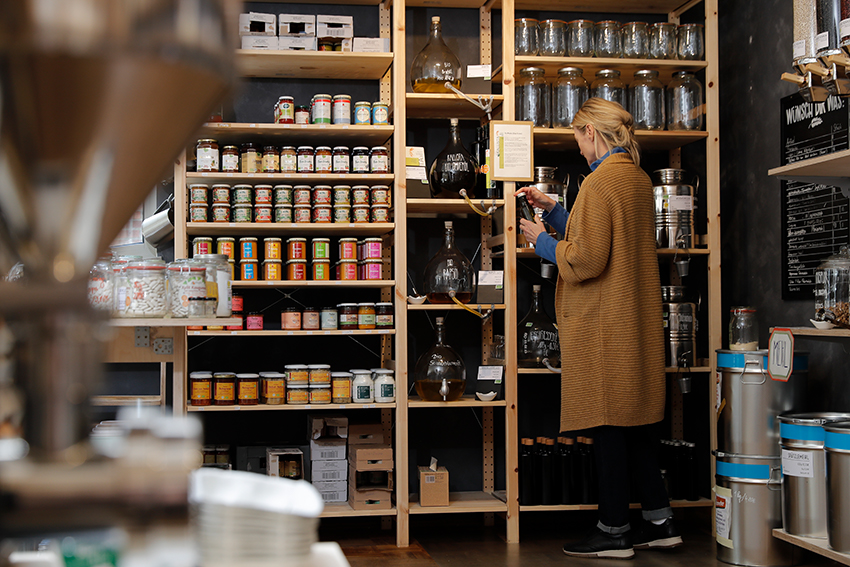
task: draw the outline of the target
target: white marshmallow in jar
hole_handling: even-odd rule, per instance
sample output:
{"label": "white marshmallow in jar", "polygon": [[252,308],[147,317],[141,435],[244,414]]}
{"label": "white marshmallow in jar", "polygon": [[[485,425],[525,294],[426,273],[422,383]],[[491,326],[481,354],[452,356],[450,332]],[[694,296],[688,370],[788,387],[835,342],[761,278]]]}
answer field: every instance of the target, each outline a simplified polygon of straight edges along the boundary
{"label": "white marshmallow in jar", "polygon": [[167,313],[166,290],[166,264],[161,258],[154,258],[131,262],[127,265],[126,272],[128,277],[129,287],[126,299],[126,308],[124,316],[129,317],[150,318],[163,317]]}
{"label": "white marshmallow in jar", "polygon": [[167,267],[169,306],[171,317],[182,318],[188,317],[190,298],[206,297],[205,267],[203,263],[194,260],[180,259],[170,263]]}
{"label": "white marshmallow in jar", "polygon": [[131,256],[123,255],[112,260],[113,279],[112,283],[113,291],[113,317],[127,317],[126,310],[129,302],[130,288],[129,278],[127,268],[130,262],[142,260],[142,256],[134,255]]}

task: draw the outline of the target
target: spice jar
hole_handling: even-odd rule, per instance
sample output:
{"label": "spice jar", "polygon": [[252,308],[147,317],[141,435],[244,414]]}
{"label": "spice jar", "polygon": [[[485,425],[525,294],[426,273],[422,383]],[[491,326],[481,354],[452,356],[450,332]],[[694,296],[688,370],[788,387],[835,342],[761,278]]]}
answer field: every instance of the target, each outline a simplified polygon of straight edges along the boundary
{"label": "spice jar", "polygon": [[305,405],[309,403],[309,386],[306,384],[291,384],[287,383],[286,392],[286,403],[293,405]]}
{"label": "spice jar", "polygon": [[281,373],[275,372],[261,372],[260,375],[262,381],[261,392],[261,399],[263,403],[270,405],[281,405],[285,402],[286,388],[285,376]]}
{"label": "spice jar", "polygon": [[213,375],[209,372],[191,372],[189,376],[190,405],[195,406],[208,406],[212,404],[212,385]]}
{"label": "spice jar", "polygon": [[756,317],[756,309],[752,307],[745,307],[732,307],[730,311],[729,334],[729,349],[741,351],[754,351],[758,350],[758,323]]}
{"label": "spice jar", "polygon": [[242,173],[258,173],[261,169],[261,156],[256,147],[253,143],[246,143],[242,145],[240,157],[241,161],[241,167]]}
{"label": "spice jar", "polygon": [[545,69],[538,67],[529,67],[521,70],[515,87],[516,103],[516,121],[532,121],[535,127],[549,128],[551,124],[551,88],[545,77]]}
{"label": "spice jar", "polygon": [[280,169],[279,166],[279,157],[277,149],[275,146],[265,146],[264,148],[262,160],[262,171],[265,173],[278,173]]}
{"label": "spice jar", "polygon": [[374,403],[374,386],[370,371],[361,369],[351,369],[352,379],[352,401],[355,403]]}
{"label": "spice jar", "polygon": [[629,87],[629,111],[633,116],[635,130],[663,130],[665,126],[664,101],[664,87],[658,79],[659,72],[655,70],[639,70],[634,73],[634,80]]}
{"label": "spice jar", "polygon": [[234,173],[239,172],[239,149],[235,146],[230,145],[223,148],[221,156],[221,171],[224,172]]}
{"label": "spice jar", "polygon": [[319,311],[314,307],[305,307],[302,316],[302,330],[320,330],[320,318]]}
{"label": "spice jar", "polygon": [[352,330],[358,328],[358,305],[354,303],[342,303],[337,306],[339,317],[339,328],[342,330]]}
{"label": "spice jar", "polygon": [[313,147],[309,146],[299,146],[297,150],[297,173],[313,173],[315,169],[315,157]]}
{"label": "spice jar", "polygon": [[396,399],[396,387],[392,369],[374,369],[374,375],[373,386],[375,402],[380,403],[394,403]]}
{"label": "spice jar", "polygon": [[376,318],[375,303],[358,303],[358,315],[357,319],[358,323],[358,329],[363,330],[372,329],[376,328],[376,323],[375,316]]}
{"label": "spice jar", "polygon": [[297,173],[297,153],[295,147],[291,146],[285,146],[281,149],[279,163],[280,173]]}
{"label": "spice jar", "polygon": [[314,161],[314,169],[315,173],[332,173],[332,152],[330,147],[326,146],[319,146],[315,148]]}
{"label": "spice jar", "polygon": [[219,171],[219,146],[216,140],[212,139],[202,139],[198,141],[196,148],[196,172],[215,172]]}
{"label": "spice jar", "polygon": [[563,67],[558,72],[558,78],[554,90],[553,121],[553,127],[569,128],[576,113],[588,98],[589,86],[583,75],[582,69],[575,67]]}
{"label": "spice jar", "polygon": [[394,326],[394,317],[393,304],[389,302],[383,302],[375,304],[375,323],[377,329],[392,329]]}
{"label": "spice jar", "polygon": [[620,79],[620,71],[615,69],[601,69],[596,74],[596,78],[591,85],[591,96],[605,99],[611,101],[616,102],[625,107],[625,85]]}
{"label": "spice jar", "polygon": [[515,55],[526,56],[538,55],[538,20],[531,18],[519,18],[515,20]]}
{"label": "spice jar", "polygon": [[213,374],[213,405],[234,405],[236,393],[236,374],[228,372]]}
{"label": "spice jar", "polygon": [[284,330],[301,330],[301,310],[297,307],[289,307],[281,313],[282,321],[281,325]]}
{"label": "spice jar", "polygon": [[365,174],[370,172],[370,168],[369,149],[366,147],[360,146],[353,148],[351,156],[351,172],[357,174]]}
{"label": "spice jar", "polygon": [[309,388],[309,403],[318,405],[331,403],[331,384],[323,384],[321,385],[311,385]]}
{"label": "spice jar", "polygon": [[254,373],[241,373],[236,375],[237,383],[237,399],[239,405],[259,405],[259,375]]}
{"label": "spice jar", "polygon": [[338,327],[338,310],[334,307],[323,307],[320,316],[320,324],[322,330],[336,330]]}
{"label": "spice jar", "polygon": [[352,374],[348,372],[333,372],[331,375],[332,397],[333,403],[340,404],[351,403],[351,388]]}
{"label": "spice jar", "polygon": [[385,174],[389,172],[389,161],[387,148],[383,146],[376,146],[371,149],[370,156],[370,169],[371,173],[381,174]]}
{"label": "spice jar", "polygon": [[371,125],[371,103],[367,101],[359,101],[355,103],[354,114],[355,125]]}

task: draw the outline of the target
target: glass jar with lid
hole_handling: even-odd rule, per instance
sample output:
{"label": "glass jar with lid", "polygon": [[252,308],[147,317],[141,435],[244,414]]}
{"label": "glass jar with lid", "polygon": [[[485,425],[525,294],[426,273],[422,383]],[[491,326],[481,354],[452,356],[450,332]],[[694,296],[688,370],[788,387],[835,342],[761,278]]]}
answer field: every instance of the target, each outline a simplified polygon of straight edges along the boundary
{"label": "glass jar with lid", "polygon": [[130,262],[142,259],[142,256],[119,256],[112,261],[113,281],[112,279],[113,295],[113,317],[129,317],[126,310],[129,303],[131,290],[129,280],[128,266]]}
{"label": "glass jar with lid", "polygon": [[380,403],[394,403],[396,399],[396,386],[392,370],[380,368],[374,370],[373,375],[374,376],[373,385],[375,402]]}
{"label": "glass jar with lid", "polygon": [[219,171],[219,146],[217,141],[213,139],[201,139],[197,141],[196,152],[196,172],[215,172]]}
{"label": "glass jar with lid", "polygon": [[759,339],[758,324],[756,317],[756,308],[745,306],[732,307],[730,311],[729,332],[729,350],[744,351],[754,351],[758,350]]}
{"label": "glass jar with lid", "polygon": [[189,298],[206,297],[205,265],[200,261],[184,259],[179,259],[167,265],[169,308],[172,317],[179,318],[188,317]]}
{"label": "glass jar with lid", "polygon": [[639,70],[634,73],[634,80],[629,87],[629,111],[633,116],[635,129],[642,130],[663,130],[665,125],[664,100],[664,87],[658,78],[659,72],[655,70]]}
{"label": "glass jar with lid", "polygon": [[89,276],[87,293],[90,305],[97,310],[112,311],[114,302],[113,295],[113,268],[109,257],[99,258],[91,270]]}
{"label": "glass jar with lid", "polygon": [[363,146],[353,147],[351,158],[351,172],[357,174],[370,173],[370,153],[369,148]]}
{"label": "glass jar with lid", "polygon": [[314,161],[314,173],[332,173],[332,151],[330,147],[326,146],[319,146],[315,148]]}
{"label": "glass jar with lid", "polygon": [[591,85],[591,96],[605,99],[614,102],[616,102],[625,107],[625,85],[620,78],[620,71],[615,69],[601,69],[596,74],[596,78]]}
{"label": "glass jar with lid", "polygon": [[624,24],[621,30],[621,36],[623,52],[623,57],[633,59],[644,59],[648,58],[649,52],[649,31],[648,24],[644,22],[629,22]]}
{"label": "glass jar with lid", "polygon": [[262,162],[262,155],[253,143],[246,143],[241,146],[241,151],[240,156],[242,173],[257,173],[261,170]]}
{"label": "glass jar with lid", "polygon": [[676,24],[669,22],[656,22],[650,27],[649,34],[649,57],[652,59],[676,59],[677,53]]}
{"label": "glass jar with lid", "polygon": [[838,254],[830,256],[815,270],[815,319],[819,321],[831,321],[845,326],[850,325],[850,248],[842,246]]}
{"label": "glass jar with lid", "polygon": [[595,36],[594,40],[596,57],[609,58],[618,58],[622,57],[621,25],[618,21],[609,20],[597,22],[595,26]]}
{"label": "glass jar with lid", "polygon": [[291,146],[285,146],[281,148],[279,164],[281,174],[282,173],[297,173],[297,153],[295,147]]}
{"label": "glass jar with lid", "polygon": [[384,174],[389,173],[389,160],[387,148],[384,146],[375,146],[370,151],[370,172],[373,173]]}
{"label": "glass jar with lid", "polygon": [[526,56],[538,55],[538,20],[531,18],[519,18],[515,20],[515,55]]}
{"label": "glass jar with lid", "polygon": [[206,297],[215,299],[215,317],[228,317],[232,314],[231,305],[231,271],[227,254],[205,254],[194,256],[193,260],[200,262],[205,266]]}
{"label": "glass jar with lid", "polygon": [[353,369],[349,372],[352,374],[352,381],[351,385],[352,391],[352,401],[355,403],[374,403],[374,384],[372,378],[372,374],[369,370],[361,369]]}
{"label": "glass jar with lid", "polygon": [[566,22],[562,20],[551,19],[540,22],[539,27],[539,54],[542,56],[564,56],[566,52]]}
{"label": "glass jar with lid", "polygon": [[166,264],[161,258],[154,258],[130,262],[127,267],[129,286],[128,301],[126,311],[126,317],[163,317],[167,312],[166,289]]}
{"label": "glass jar with lid", "polygon": [[545,77],[545,69],[538,67],[529,67],[521,70],[515,87],[516,103],[516,121],[532,121],[535,127],[549,128],[551,124],[551,87]]}
{"label": "glass jar with lid", "polygon": [[594,53],[594,22],[583,19],[577,19],[569,22],[567,26],[567,55],[571,57],[591,57]]}
{"label": "glass jar with lid", "polygon": [[563,67],[558,72],[558,78],[554,88],[553,121],[553,127],[569,128],[576,113],[588,98],[589,87],[581,69],[576,67]]}
{"label": "glass jar with lid", "polygon": [[297,150],[297,173],[313,173],[315,169],[315,156],[313,147],[309,146],[299,146]]}
{"label": "glass jar with lid", "polygon": [[265,146],[263,151],[262,164],[262,171],[265,173],[277,173],[280,171],[279,164],[279,156],[276,146]]}
{"label": "glass jar with lid", "polygon": [[224,172],[235,173],[239,172],[239,150],[236,146],[230,145],[224,147],[221,154],[221,171]]}
{"label": "glass jar with lid", "polygon": [[673,74],[673,79],[668,86],[666,92],[666,103],[667,125],[668,130],[701,130],[703,126],[704,105],[703,100],[703,88],[692,72],[680,71]]}
{"label": "glass jar with lid", "polygon": [[349,148],[345,146],[337,146],[333,148],[332,161],[332,173],[349,173],[350,169],[350,155]]}
{"label": "glass jar with lid", "polygon": [[[704,26],[700,24],[691,23],[693,24],[682,24],[677,29],[677,51],[678,59],[683,60],[702,60],[704,57]],[[837,21],[836,19],[835,29],[830,35],[830,42],[837,47]],[[836,39],[832,38],[834,34]]]}

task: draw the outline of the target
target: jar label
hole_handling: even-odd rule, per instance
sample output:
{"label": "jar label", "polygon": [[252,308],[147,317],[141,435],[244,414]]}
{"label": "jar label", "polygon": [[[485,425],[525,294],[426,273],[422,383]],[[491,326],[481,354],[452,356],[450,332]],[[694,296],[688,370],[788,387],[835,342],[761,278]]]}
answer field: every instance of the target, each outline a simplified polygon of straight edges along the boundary
{"label": "jar label", "polygon": [[[797,59],[806,56],[806,40],[804,39],[792,43],[792,58]],[[843,29],[844,22],[850,22],[850,20],[844,20],[841,23]],[[844,36],[844,30],[842,29],[841,35]]]}
{"label": "jar label", "polygon": [[211,386],[209,381],[193,381],[191,391],[191,400],[209,400],[211,397]]}
{"label": "jar label", "polygon": [[255,173],[259,170],[257,162],[258,158],[257,153],[252,151],[253,152],[246,152],[241,155],[242,159],[242,173]]}
{"label": "jar label", "polygon": [[241,400],[252,400],[258,398],[258,387],[257,382],[243,382],[239,384],[239,393],[238,398]]}
{"label": "jar label", "polygon": [[278,123],[292,123],[294,120],[294,104],[289,101],[279,101],[276,108],[277,120]]}
{"label": "jar label", "polygon": [[275,222],[282,223],[292,223],[292,207],[275,207]]}
{"label": "jar label", "polygon": [[314,159],[313,155],[298,155],[297,158],[297,166],[298,172],[307,173],[312,173],[314,168]]}
{"label": "jar label", "polygon": [[[201,206],[194,206],[190,207],[191,211],[191,222],[207,222],[207,210],[206,206]],[[214,214],[215,214],[217,208],[213,208]]]}
{"label": "jar label", "polygon": [[277,281],[281,280],[281,266],[280,262],[264,262],[264,280],[269,281]]}
{"label": "jar label", "polygon": [[355,399],[360,400],[370,400],[372,397],[372,387],[368,385],[361,385],[356,387],[355,392]]}
{"label": "jar label", "polygon": [[338,379],[333,381],[332,386],[333,399],[338,399],[343,398],[347,400],[350,399],[351,393],[351,385],[350,380],[346,379]]}
{"label": "jar label", "polygon": [[227,172],[238,172],[239,168],[239,159],[238,155],[231,154],[227,154],[222,156],[222,171]]}
{"label": "jar label", "polygon": [[308,393],[306,389],[299,389],[295,390],[288,390],[286,394],[288,403],[306,403],[308,400]]}
{"label": "jar label", "polygon": [[312,252],[314,260],[319,259],[329,259],[329,243],[324,241],[320,242],[315,242],[315,240],[312,244]]}
{"label": "jar label", "polygon": [[395,385],[391,383],[380,384],[379,393],[379,397],[384,398],[395,398]]}
{"label": "jar label", "polygon": [[693,211],[693,197],[688,195],[671,195],[667,196],[668,206],[667,208],[671,211]]}
{"label": "jar label", "polygon": [[264,154],[262,160],[262,168],[264,172],[269,173],[276,173],[279,168],[279,159],[276,153],[271,153],[267,154]]}
{"label": "jar label", "polygon": [[213,189],[213,202],[214,204],[218,203],[223,204],[230,204],[230,189],[226,187],[218,187]]}
{"label": "jar label", "polygon": [[211,148],[199,148],[196,152],[196,167],[197,171],[218,171],[219,167],[219,156],[218,151]]}
{"label": "jar label", "polygon": [[339,246],[340,248],[340,259],[347,260],[356,260],[356,242],[340,242]]}
{"label": "jar label", "polygon": [[90,304],[95,308],[107,310],[111,309],[113,301],[112,294],[112,285],[108,282],[106,278],[90,278],[88,285],[88,296]]}
{"label": "jar label", "polygon": [[368,280],[378,280],[382,279],[382,263],[375,263],[367,262],[364,267],[364,275],[363,279]]}
{"label": "jar label", "polygon": [[285,395],[285,381],[282,379],[278,379],[274,380],[265,380],[265,387],[266,391],[265,396],[266,398],[277,399],[283,398]]}
{"label": "jar label", "polygon": [[358,314],[358,326],[362,328],[367,327],[371,328],[375,326],[376,322],[376,317],[374,313],[365,313],[361,314]]}
{"label": "jar label", "polygon": [[331,189],[326,189],[314,188],[313,193],[313,205],[330,205],[331,201]]}
{"label": "jar label", "polygon": [[243,262],[241,265],[241,279],[244,281],[254,281],[257,279],[256,268],[256,262]]}
{"label": "jar label", "polygon": [[354,173],[369,173],[369,156],[363,155],[356,155],[352,157],[352,166]]}
{"label": "jar label", "polygon": [[820,51],[829,47],[829,31],[817,34],[816,39],[816,51]]}
{"label": "jar label", "polygon": [[371,204],[389,204],[389,191],[386,189],[381,188],[381,189],[372,188],[371,193]]}
{"label": "jar label", "polygon": [[257,259],[257,245],[255,241],[244,241],[240,243],[240,257],[242,260],[251,259]]}
{"label": "jar label", "polygon": [[326,262],[313,262],[313,280],[320,281],[325,281],[330,279],[329,270],[329,264]]}
{"label": "jar label", "polygon": [[292,205],[292,189],[284,188],[274,189],[274,205]]}
{"label": "jar label", "polygon": [[339,320],[340,326],[345,327],[350,327],[357,326],[358,318],[358,314],[352,314],[340,313],[339,316]]}
{"label": "jar label", "polygon": [[[846,39],[850,36],[850,18],[839,21],[839,36],[842,41]],[[804,42],[806,40],[800,40]]]}
{"label": "jar label", "polygon": [[372,110],[372,123],[376,125],[384,125],[388,124],[388,108],[385,106],[375,106]]}
{"label": "jar label", "polygon": [[311,199],[311,193],[310,189],[296,189],[294,192],[294,205],[310,205]]}
{"label": "jar label", "polygon": [[312,110],[312,121],[314,124],[319,123],[331,123],[331,101],[327,99],[319,99],[314,102]]}
{"label": "jar label", "polygon": [[376,326],[384,328],[391,328],[394,323],[393,319],[393,315],[376,315]]}
{"label": "jar label", "polygon": [[311,209],[308,205],[303,207],[296,207],[295,212],[294,221],[297,223],[310,223],[311,217]]}
{"label": "jar label", "polygon": [[347,155],[334,155],[332,160],[332,164],[333,172],[338,173],[349,173],[349,159]]}
{"label": "jar label", "polygon": [[288,280],[306,280],[306,267],[304,263],[290,263],[288,267]]}
{"label": "jar label", "polygon": [[268,188],[255,188],[255,204],[259,205],[262,204],[271,204],[272,200],[272,189]]}
{"label": "jar label", "polygon": [[355,106],[355,124],[360,125],[367,125],[371,124],[371,110],[370,106],[366,105]]}
{"label": "jar label", "polygon": [[295,173],[297,170],[297,162],[296,155],[292,154],[281,154],[280,161],[280,169],[282,173]]}
{"label": "jar label", "polygon": [[384,155],[371,155],[371,172],[376,173],[387,173],[389,168],[389,163],[388,156]]}
{"label": "jar label", "polygon": [[312,390],[310,392],[310,401],[313,403],[329,403],[331,399],[331,394],[330,389],[324,388]]}
{"label": "jar label", "polygon": [[215,392],[215,400],[220,401],[233,401],[235,394],[235,385],[232,383],[217,383],[214,390]]}
{"label": "jar label", "polygon": [[295,124],[309,124],[309,112],[305,110],[296,110],[295,115]]}
{"label": "jar label", "polygon": [[330,173],[332,170],[332,155],[315,155],[315,171],[318,173]]}

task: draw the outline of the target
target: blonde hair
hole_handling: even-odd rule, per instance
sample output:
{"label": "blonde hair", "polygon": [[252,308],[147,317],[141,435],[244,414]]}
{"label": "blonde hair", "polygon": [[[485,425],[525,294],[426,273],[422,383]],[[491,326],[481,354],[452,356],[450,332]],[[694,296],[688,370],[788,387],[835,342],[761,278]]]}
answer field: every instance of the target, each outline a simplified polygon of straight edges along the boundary
{"label": "blonde hair", "polygon": [[585,131],[586,126],[590,123],[610,148],[621,147],[629,153],[636,166],[640,166],[640,148],[635,136],[634,121],[632,115],[619,104],[602,98],[594,97],[587,100],[576,113],[571,125],[573,129]]}

